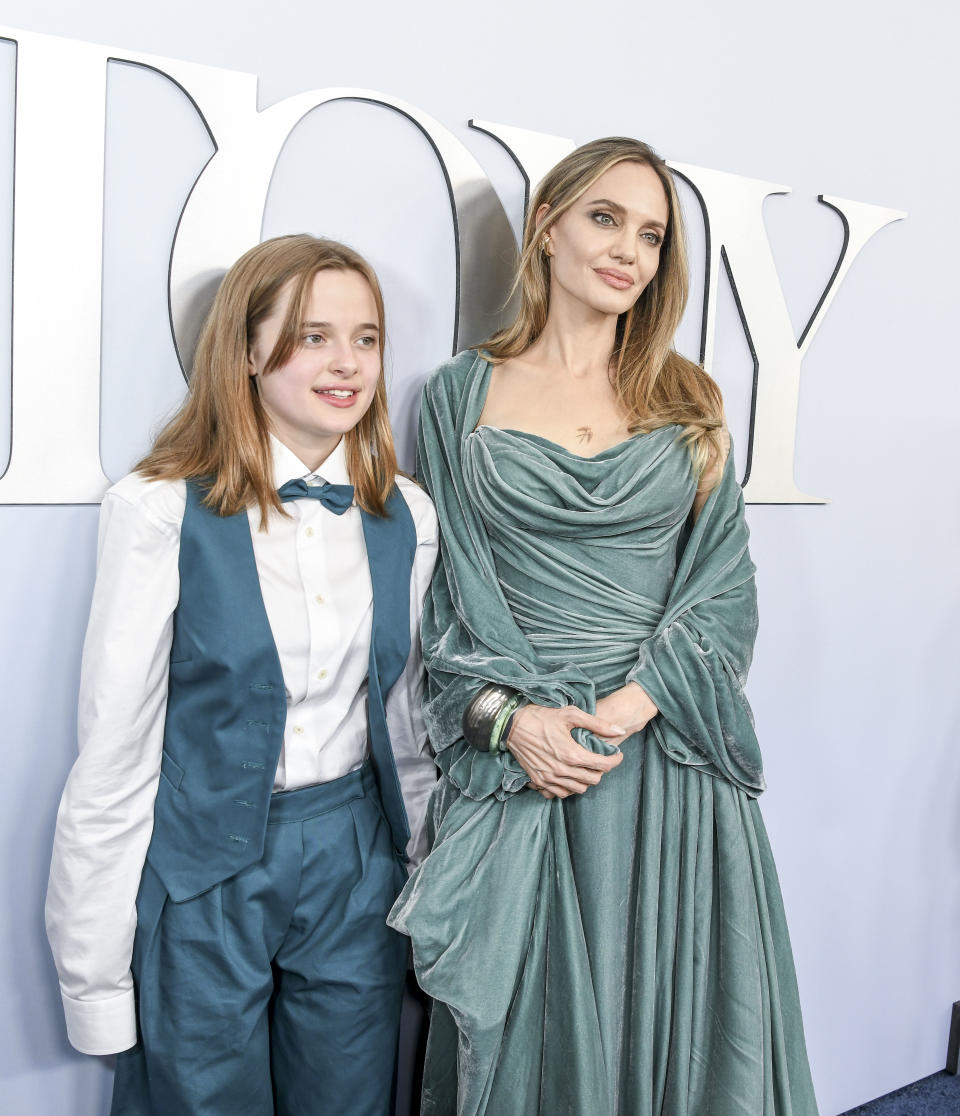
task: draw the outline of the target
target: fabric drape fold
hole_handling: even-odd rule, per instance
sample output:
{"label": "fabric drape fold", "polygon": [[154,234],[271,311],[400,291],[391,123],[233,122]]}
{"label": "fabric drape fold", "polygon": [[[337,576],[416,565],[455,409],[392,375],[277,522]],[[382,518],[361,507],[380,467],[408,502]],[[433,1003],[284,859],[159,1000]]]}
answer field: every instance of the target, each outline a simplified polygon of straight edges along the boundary
{"label": "fabric drape fold", "polygon": [[710,773],[721,775],[754,797],[764,790],[762,763],[752,715],[743,690],[752,655],[757,626],[754,566],[747,550],[748,535],[740,486],[735,479],[732,449],[720,483],[709,497],[685,543],[670,595],[655,633],[641,644],[637,663],[625,680],[639,683],[661,711],[650,727],[664,751],[679,763],[701,766]]}

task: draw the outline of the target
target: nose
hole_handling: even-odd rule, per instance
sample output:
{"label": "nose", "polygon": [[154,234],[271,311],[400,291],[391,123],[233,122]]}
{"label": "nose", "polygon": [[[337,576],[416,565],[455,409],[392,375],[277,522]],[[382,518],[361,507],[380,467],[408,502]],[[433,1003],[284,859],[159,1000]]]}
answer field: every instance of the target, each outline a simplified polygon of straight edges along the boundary
{"label": "nose", "polygon": [[632,264],[636,257],[636,247],[633,233],[625,226],[621,226],[620,235],[610,249],[611,256],[625,264]]}
{"label": "nose", "polygon": [[342,342],[330,347],[327,351],[331,362],[330,370],[338,376],[346,377],[354,375],[358,369],[356,354],[352,345],[346,342]]}

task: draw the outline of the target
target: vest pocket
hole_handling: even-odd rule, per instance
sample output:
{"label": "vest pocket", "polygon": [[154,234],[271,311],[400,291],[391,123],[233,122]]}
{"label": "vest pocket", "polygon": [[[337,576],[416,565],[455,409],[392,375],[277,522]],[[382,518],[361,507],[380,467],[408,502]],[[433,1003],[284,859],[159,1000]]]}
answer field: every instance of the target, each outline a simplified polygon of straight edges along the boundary
{"label": "vest pocket", "polygon": [[171,658],[169,668],[170,674],[172,678],[181,682],[189,681],[196,674],[198,667],[202,664],[202,660],[199,662],[192,656],[177,658]]}
{"label": "vest pocket", "polygon": [[175,789],[179,789],[183,779],[184,771],[182,767],[164,750],[162,754],[161,773]]}

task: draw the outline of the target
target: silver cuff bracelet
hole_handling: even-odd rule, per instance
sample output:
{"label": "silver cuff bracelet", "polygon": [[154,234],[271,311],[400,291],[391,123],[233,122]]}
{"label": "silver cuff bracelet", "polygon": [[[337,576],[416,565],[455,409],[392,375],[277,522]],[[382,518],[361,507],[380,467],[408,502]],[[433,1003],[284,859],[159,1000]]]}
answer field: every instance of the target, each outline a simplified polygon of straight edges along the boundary
{"label": "silver cuff bracelet", "polygon": [[465,740],[480,751],[496,753],[500,751],[500,741],[512,715],[525,700],[519,692],[509,687],[494,683],[488,683],[479,690],[465,707],[462,720],[462,732]]}

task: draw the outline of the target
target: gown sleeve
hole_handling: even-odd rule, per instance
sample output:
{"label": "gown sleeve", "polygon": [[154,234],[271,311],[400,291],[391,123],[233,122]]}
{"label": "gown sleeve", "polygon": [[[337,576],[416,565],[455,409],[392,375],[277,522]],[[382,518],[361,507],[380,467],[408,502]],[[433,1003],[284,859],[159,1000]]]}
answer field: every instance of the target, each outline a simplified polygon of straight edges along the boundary
{"label": "gown sleeve", "polygon": [[638,682],[660,710],[649,726],[665,752],[678,762],[699,767],[726,779],[756,798],[764,789],[762,763],[751,711],[743,690],[751,660],[757,628],[756,592],[742,495],[729,454],[720,484],[714,489],[686,539],[664,613],[654,633],[641,643],[637,661],[625,680]]}

